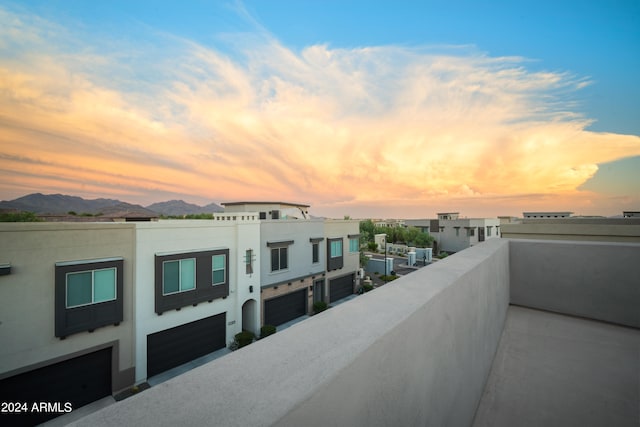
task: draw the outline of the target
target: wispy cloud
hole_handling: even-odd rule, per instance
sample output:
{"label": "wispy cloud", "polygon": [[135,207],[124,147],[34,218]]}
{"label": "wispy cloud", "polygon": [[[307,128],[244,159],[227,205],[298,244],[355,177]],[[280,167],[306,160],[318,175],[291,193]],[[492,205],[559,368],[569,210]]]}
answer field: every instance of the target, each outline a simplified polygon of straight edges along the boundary
{"label": "wispy cloud", "polygon": [[597,164],[640,154],[640,137],[584,131],[589,122],[575,103],[576,92],[591,80],[561,72],[531,72],[524,57],[491,57],[470,47],[417,47],[382,46],[343,50],[319,44],[296,52],[282,45],[262,29],[253,34],[237,34],[232,44],[214,48],[166,34],[151,33],[144,42],[148,49],[119,41],[93,38],[79,29],[64,28],[46,20],[0,9],[0,41],[0,162],[2,194],[21,196],[29,188],[50,188],[53,181],[60,192],[126,196],[135,201],[151,202],[170,194],[194,200],[281,199],[305,202],[325,207],[379,206],[390,203],[413,208],[493,200],[512,207],[516,198],[539,200],[541,194],[554,201],[582,203],[585,193],[576,189],[597,172]]}

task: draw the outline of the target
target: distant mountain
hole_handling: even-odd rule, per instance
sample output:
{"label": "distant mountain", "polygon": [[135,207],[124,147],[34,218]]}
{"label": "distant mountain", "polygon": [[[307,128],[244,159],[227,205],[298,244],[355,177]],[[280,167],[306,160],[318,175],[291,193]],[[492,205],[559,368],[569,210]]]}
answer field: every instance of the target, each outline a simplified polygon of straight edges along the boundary
{"label": "distant mountain", "polygon": [[132,204],[113,199],[101,199],[87,200],[79,197],[59,194],[47,195],[35,193],[9,201],[0,201],[0,209],[24,211],[40,214],[65,214],[72,211],[78,214],[86,213],[95,214],[101,213],[107,216],[119,213],[127,212],[144,216],[148,216],[152,213],[170,216],[176,216],[203,213],[222,212],[223,208],[214,203],[202,207],[179,200],[173,200],[165,202],[155,203],[145,208],[140,205]]}
{"label": "distant mountain", "polygon": [[183,215],[205,213],[221,212],[224,210],[219,205],[212,203],[203,207],[185,202],[182,200],[171,200],[171,201],[155,203],[146,207],[148,209],[163,215],[170,216],[179,216]]}
{"label": "distant mountain", "polygon": [[0,202],[0,209],[13,209],[41,214],[49,213],[52,214],[59,214],[71,211],[78,213],[87,213],[96,214],[108,207],[123,203],[117,200],[100,198],[101,199],[87,200],[78,197],[59,194],[48,195],[44,195],[40,193],[35,193],[9,201],[4,201]]}

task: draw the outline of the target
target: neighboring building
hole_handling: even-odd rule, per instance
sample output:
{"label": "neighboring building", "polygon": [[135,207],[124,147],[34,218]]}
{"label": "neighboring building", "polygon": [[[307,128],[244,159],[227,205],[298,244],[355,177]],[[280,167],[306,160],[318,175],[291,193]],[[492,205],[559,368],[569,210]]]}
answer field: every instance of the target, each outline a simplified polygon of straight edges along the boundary
{"label": "neighboring building", "polygon": [[[330,303],[334,302],[353,294],[359,286],[357,274],[360,264],[359,220],[324,220],[324,233],[326,237],[327,255],[325,302]],[[320,300],[316,296],[315,300]]]}
{"label": "neighboring building", "polygon": [[556,218],[569,218],[574,212],[523,212],[523,217],[527,219],[536,219],[549,218],[547,219]]}
{"label": "neighboring building", "polygon": [[399,219],[387,219],[383,220],[372,220],[374,226],[379,227],[404,227],[405,225],[405,220]]}
{"label": "neighboring building", "polygon": [[135,315],[136,349],[136,382],[140,382],[152,376],[227,346],[234,339],[234,335],[244,329],[260,334],[260,222],[255,213],[238,213],[228,217],[216,215],[215,220],[172,220],[136,224],[136,254],[135,289],[136,311]]}
{"label": "neighboring building", "polygon": [[355,253],[352,240],[357,240],[359,229],[359,220],[325,220],[311,217],[308,212],[309,205],[279,202],[246,202],[223,203],[226,216],[237,211],[248,211],[257,212],[260,219],[261,289],[261,323],[277,326],[304,315],[312,314],[314,301],[332,302],[347,295],[353,294],[355,289],[355,276],[359,266],[359,242]]}
{"label": "neighboring building", "polygon": [[623,217],[626,218],[640,218],[640,211],[623,211]]}
{"label": "neighboring building", "polygon": [[[0,392],[0,402],[69,402],[74,409],[133,385],[135,380],[134,339],[135,223],[0,223],[0,263],[9,267],[0,278]],[[28,421],[35,425],[59,414],[33,413]]]}
{"label": "neighboring building", "polygon": [[488,239],[500,237],[500,220],[496,218],[460,218],[458,212],[446,212],[444,213],[438,213],[438,220],[428,219],[406,220],[406,225],[410,227],[416,227],[420,229],[424,232],[429,232],[434,238],[434,252],[437,253],[442,251],[451,253],[460,251],[474,245],[482,242]]}
{"label": "neighboring building", "polygon": [[640,218],[583,218],[572,217],[568,218],[526,218],[520,223],[506,224],[502,225],[502,234],[503,238],[520,239],[565,240],[592,241],[625,242],[640,242]]}

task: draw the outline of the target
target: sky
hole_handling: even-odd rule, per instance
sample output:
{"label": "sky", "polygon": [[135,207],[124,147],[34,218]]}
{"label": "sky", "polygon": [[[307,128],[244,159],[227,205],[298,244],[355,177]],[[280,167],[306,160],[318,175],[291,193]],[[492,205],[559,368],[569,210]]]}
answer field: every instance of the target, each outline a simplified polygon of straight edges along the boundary
{"label": "sky", "polygon": [[11,200],[31,193],[68,194],[91,199],[105,197],[144,205],[174,199],[200,204],[255,200],[305,203],[316,216],[364,218],[433,218],[437,212],[459,212],[462,217],[522,216],[523,211],[570,211],[577,215],[621,215],[623,210],[640,210],[640,1],[342,1],[326,0],[168,1],[0,0],[0,200]]}

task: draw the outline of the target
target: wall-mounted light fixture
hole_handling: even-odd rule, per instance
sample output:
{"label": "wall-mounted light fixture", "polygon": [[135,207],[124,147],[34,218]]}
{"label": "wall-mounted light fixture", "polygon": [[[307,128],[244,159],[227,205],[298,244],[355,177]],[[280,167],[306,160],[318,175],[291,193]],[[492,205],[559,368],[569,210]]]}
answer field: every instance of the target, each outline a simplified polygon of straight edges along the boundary
{"label": "wall-mounted light fixture", "polygon": [[9,263],[0,263],[0,276],[3,275],[7,275],[11,274],[11,264]]}

